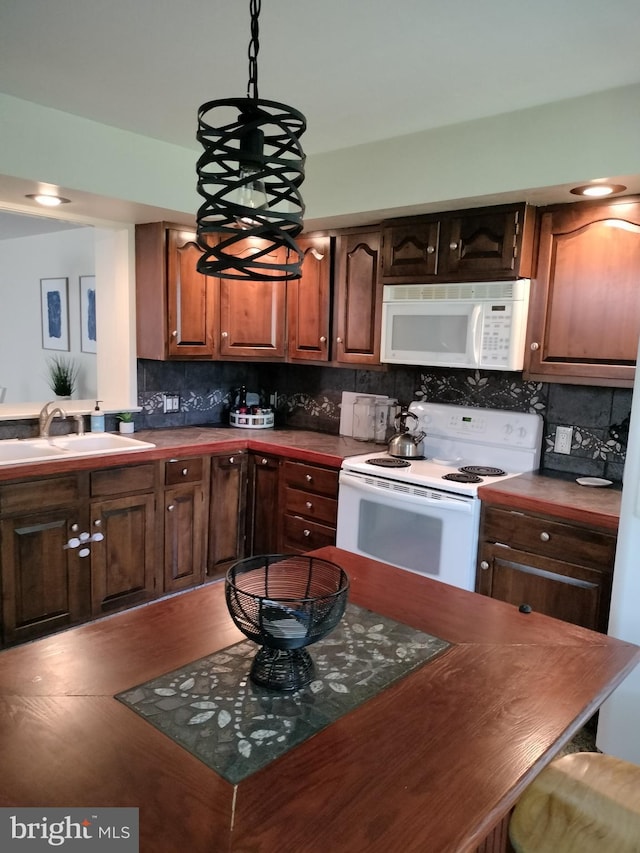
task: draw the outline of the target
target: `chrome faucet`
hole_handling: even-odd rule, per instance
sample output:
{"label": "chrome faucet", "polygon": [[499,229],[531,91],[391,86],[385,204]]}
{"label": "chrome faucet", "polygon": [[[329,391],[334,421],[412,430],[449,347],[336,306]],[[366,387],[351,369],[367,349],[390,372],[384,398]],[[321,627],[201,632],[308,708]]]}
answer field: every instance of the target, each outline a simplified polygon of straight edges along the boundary
{"label": "chrome faucet", "polygon": [[48,437],[52,422],[55,417],[66,418],[66,413],[58,406],[49,411],[49,407],[53,401],[45,403],[39,415],[39,423],[40,437]]}

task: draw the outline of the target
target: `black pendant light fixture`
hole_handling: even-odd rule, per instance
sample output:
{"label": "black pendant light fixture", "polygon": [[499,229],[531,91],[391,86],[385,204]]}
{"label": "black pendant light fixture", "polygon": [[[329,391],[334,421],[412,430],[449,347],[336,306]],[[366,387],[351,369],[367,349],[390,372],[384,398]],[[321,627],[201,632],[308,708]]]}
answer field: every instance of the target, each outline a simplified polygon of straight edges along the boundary
{"label": "black pendant light fixture", "polygon": [[299,189],[304,179],[305,158],[299,140],[306,128],[306,120],[302,113],[287,105],[259,98],[257,58],[259,47],[258,19],[262,0],[250,0],[251,36],[249,47],[249,78],[246,98],[231,98],[207,102],[199,108],[197,138],[205,150],[197,162],[197,190],[204,200],[197,213],[197,241],[203,252],[198,262],[198,271],[206,275],[245,280],[287,280],[300,278],[301,254],[295,242],[296,236],[302,231],[304,207]]}

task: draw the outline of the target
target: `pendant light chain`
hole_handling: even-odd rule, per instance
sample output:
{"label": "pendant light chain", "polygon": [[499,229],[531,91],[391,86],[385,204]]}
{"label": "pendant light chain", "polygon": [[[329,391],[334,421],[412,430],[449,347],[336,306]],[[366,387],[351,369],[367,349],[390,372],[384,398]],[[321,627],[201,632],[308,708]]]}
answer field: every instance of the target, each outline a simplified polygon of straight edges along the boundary
{"label": "pendant light chain", "polygon": [[249,67],[249,78],[247,88],[247,98],[257,100],[259,96],[258,93],[258,71],[257,60],[259,49],[259,22],[258,20],[261,8],[261,0],[250,0],[250,10],[251,22],[250,26],[251,34],[251,38],[248,49]]}

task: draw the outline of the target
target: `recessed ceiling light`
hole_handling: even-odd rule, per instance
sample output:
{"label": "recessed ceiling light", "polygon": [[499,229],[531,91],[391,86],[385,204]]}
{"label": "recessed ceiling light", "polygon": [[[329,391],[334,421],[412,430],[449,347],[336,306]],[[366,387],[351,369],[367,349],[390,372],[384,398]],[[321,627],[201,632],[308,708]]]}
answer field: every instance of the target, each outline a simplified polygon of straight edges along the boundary
{"label": "recessed ceiling light", "polygon": [[31,199],[44,206],[55,207],[65,203],[70,203],[70,200],[62,197],[50,194],[27,194],[26,197]]}
{"label": "recessed ceiling light", "polygon": [[570,190],[571,194],[590,197],[602,197],[623,192],[627,187],[623,185],[600,183],[593,183],[576,187]]}

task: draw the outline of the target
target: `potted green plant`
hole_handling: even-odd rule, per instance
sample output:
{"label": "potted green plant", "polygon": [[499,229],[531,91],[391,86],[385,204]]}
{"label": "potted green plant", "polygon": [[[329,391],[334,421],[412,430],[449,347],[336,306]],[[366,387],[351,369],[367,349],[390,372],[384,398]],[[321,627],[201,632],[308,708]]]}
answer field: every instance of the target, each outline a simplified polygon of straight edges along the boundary
{"label": "potted green plant", "polygon": [[133,419],[133,412],[121,412],[117,417],[119,424],[119,429],[120,433],[134,433],[135,425]]}
{"label": "potted green plant", "polygon": [[69,358],[62,356],[55,356],[48,359],[47,363],[48,369],[48,383],[56,397],[70,399],[76,389],[79,368],[73,358]]}

